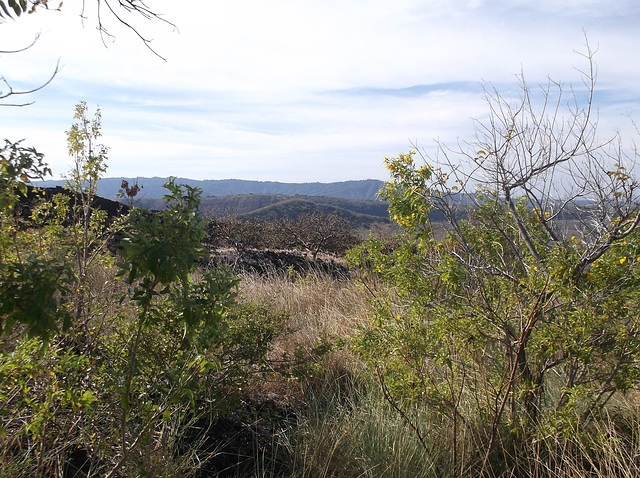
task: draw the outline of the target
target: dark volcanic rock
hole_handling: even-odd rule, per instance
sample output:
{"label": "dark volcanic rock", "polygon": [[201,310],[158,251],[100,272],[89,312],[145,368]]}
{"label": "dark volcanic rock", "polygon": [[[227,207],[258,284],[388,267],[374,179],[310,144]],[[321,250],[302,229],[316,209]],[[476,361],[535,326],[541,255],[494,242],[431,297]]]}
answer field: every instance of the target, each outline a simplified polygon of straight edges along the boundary
{"label": "dark volcanic rock", "polygon": [[331,259],[324,259],[318,258],[315,262],[302,253],[293,251],[249,250],[245,250],[239,253],[234,251],[213,252],[212,256],[215,265],[227,264],[235,273],[255,273],[263,276],[276,275],[304,275],[314,272],[325,273],[335,278],[341,279],[349,277],[349,269],[343,264]]}
{"label": "dark volcanic rock", "polygon": [[[211,421],[204,417],[196,421],[186,432],[178,448],[178,454],[183,455],[196,448],[203,460],[196,476],[200,478],[233,478],[241,476],[254,476],[259,467],[259,460],[265,456],[273,456],[286,448],[285,444],[279,442],[284,431],[294,426],[296,422],[296,414],[293,409],[266,398],[258,400],[245,401],[242,406],[215,420]],[[276,476],[287,476],[283,468]],[[275,468],[280,464],[276,459]]]}
{"label": "dark volcanic rock", "polygon": [[[82,200],[78,194],[59,186],[47,188],[35,188],[29,185],[27,191],[27,196],[20,196],[18,206],[17,204],[16,212],[27,225],[29,225],[29,217],[31,216],[33,207],[40,201],[51,201],[55,195],[61,194],[70,197],[73,202],[74,198],[79,204]],[[108,224],[112,223],[118,217],[128,214],[130,207],[119,202],[95,196],[91,204],[92,208],[106,211]]]}
{"label": "dark volcanic rock", "polygon": [[[40,217],[37,223],[32,220],[32,214],[35,207],[44,202],[53,207],[53,198],[58,194],[70,197],[70,205],[82,203],[79,195],[62,187],[37,188],[27,185],[27,195],[19,195],[14,211],[18,228],[24,229],[46,225],[51,221],[55,223],[60,220],[51,216],[55,214],[49,207],[46,215]],[[91,209],[106,211],[105,225],[109,227],[120,217],[128,214],[131,208],[118,202],[96,196],[91,203]],[[105,236],[107,249],[113,253],[117,248],[117,244],[121,241],[123,236],[121,230]],[[78,218],[73,218],[70,211],[61,223],[65,227],[70,226]]]}

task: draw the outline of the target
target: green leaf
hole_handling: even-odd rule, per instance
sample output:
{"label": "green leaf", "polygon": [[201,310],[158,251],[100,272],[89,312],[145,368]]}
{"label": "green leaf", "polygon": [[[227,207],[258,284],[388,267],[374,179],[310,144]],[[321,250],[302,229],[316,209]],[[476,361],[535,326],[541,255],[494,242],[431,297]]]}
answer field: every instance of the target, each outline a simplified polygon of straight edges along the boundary
{"label": "green leaf", "polygon": [[86,390],[82,395],[80,398],[79,402],[81,405],[88,406],[90,405],[98,399],[94,396],[94,395],[90,390]]}
{"label": "green leaf", "polygon": [[[9,10],[8,11],[7,7],[3,1],[0,1],[0,6],[4,12],[6,16],[6,17],[11,18],[11,16]],[[0,12],[0,17],[2,17],[2,16]]]}
{"label": "green leaf", "polygon": [[22,10],[19,4],[13,0],[9,0],[9,6],[12,7],[17,16],[20,16],[22,12]]}

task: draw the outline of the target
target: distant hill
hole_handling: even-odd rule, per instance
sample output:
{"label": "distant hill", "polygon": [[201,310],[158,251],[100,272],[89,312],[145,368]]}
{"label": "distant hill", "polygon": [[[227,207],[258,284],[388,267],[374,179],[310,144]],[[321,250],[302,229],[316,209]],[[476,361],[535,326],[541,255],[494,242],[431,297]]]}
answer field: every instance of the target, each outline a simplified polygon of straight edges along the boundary
{"label": "distant hill", "polygon": [[343,209],[355,213],[383,217],[388,217],[388,209],[387,204],[380,201],[347,199],[338,197],[318,196],[297,196],[266,194],[251,194],[249,195],[239,195],[223,197],[208,197],[203,199],[202,208],[216,215],[234,214],[239,215],[251,214],[258,211],[288,204],[310,204],[324,206],[330,209]]}
{"label": "distant hill", "polygon": [[335,206],[330,204],[316,203],[295,197],[239,216],[241,218],[251,219],[270,222],[282,218],[295,218],[301,215],[314,213],[321,214],[336,214],[346,218],[354,228],[370,228],[372,224],[386,222],[390,221],[386,212],[383,216],[358,213],[348,209]]}
{"label": "distant hill", "polygon": [[[210,196],[226,196],[256,194],[317,196],[335,197],[359,200],[374,200],[383,183],[382,181],[370,179],[327,183],[288,183],[265,181],[253,181],[232,179],[220,180],[197,180],[178,178],[177,182],[200,188],[203,192],[203,197]],[[169,180],[165,178],[153,177],[155,178],[137,178],[138,183],[143,187],[138,196],[147,199],[159,199],[167,192],[161,186]],[[110,199],[115,199],[123,180],[127,180],[131,186],[135,182],[136,178],[102,178],[98,184],[98,196]],[[38,181],[37,185],[45,187],[52,187],[64,185],[64,181]]]}
{"label": "distant hill", "polygon": [[349,220],[353,227],[363,227],[368,228],[374,223],[389,222],[387,204],[377,201],[350,200],[341,198],[292,196],[281,196],[282,200],[274,202],[257,209],[241,213],[238,217],[267,221],[273,221],[283,217],[295,218],[301,215],[314,213],[325,214],[337,214]]}
{"label": "distant hill", "polygon": [[[202,199],[201,210],[206,216],[217,217],[234,216],[238,218],[272,221],[282,218],[294,218],[304,214],[314,213],[329,214],[338,214],[348,219],[354,227],[368,227],[374,223],[388,222],[388,209],[387,204],[376,200],[360,200],[323,196],[305,196],[301,195],[293,196],[277,194],[246,194],[222,197],[206,197]],[[161,209],[166,205],[162,199],[148,199],[144,198],[136,202],[137,206],[154,209]]]}

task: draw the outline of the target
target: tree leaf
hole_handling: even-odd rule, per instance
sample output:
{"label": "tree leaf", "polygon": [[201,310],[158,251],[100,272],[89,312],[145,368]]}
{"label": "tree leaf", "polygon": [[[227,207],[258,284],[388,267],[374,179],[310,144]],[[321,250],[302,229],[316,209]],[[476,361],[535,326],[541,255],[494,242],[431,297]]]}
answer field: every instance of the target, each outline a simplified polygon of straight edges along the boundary
{"label": "tree leaf", "polygon": [[[6,16],[6,17],[11,18],[11,16],[9,10],[8,11],[7,7],[4,2],[0,0],[0,6],[1,8],[4,12]],[[0,17],[3,17],[2,13],[0,11]]]}
{"label": "tree leaf", "polygon": [[14,0],[9,0],[9,6],[13,9],[17,16],[20,16],[22,12],[22,10],[19,4]]}

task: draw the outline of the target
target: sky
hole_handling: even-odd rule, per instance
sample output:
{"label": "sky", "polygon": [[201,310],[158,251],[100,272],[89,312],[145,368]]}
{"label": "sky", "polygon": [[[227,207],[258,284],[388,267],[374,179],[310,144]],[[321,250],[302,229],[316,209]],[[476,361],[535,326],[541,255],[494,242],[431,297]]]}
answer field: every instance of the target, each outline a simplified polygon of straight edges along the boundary
{"label": "sky", "polygon": [[0,24],[0,52],[23,48],[39,33],[35,46],[21,53],[0,53],[0,73],[16,91],[37,87],[47,80],[59,61],[60,71],[48,86],[27,97],[11,97],[11,101],[36,101],[22,108],[0,106],[0,139],[22,140],[42,152],[57,178],[71,168],[65,133],[72,126],[75,104],[86,100],[91,116],[98,106],[102,114],[102,143],[109,147],[107,177],[175,176],[193,179],[236,179],[291,182],[327,182],[366,179],[388,179],[382,159],[417,148],[433,155],[438,141],[451,146],[473,138],[473,119],[482,120],[487,113],[483,84],[506,95],[518,95],[517,75],[522,73],[534,88],[551,78],[563,82],[566,91],[582,88],[580,69],[588,66],[578,52],[585,52],[585,36],[594,51],[598,70],[597,101],[602,135],[620,130],[631,144],[632,120],[640,121],[640,64],[635,57],[640,48],[640,3],[635,0],[387,0],[209,0],[205,1],[147,0],[147,6],[172,24],[121,13],[150,43],[157,55],[106,10],[100,15],[112,38],[97,32],[96,0],[87,0],[83,21],[81,0],[67,0],[59,11],[42,11]]}

